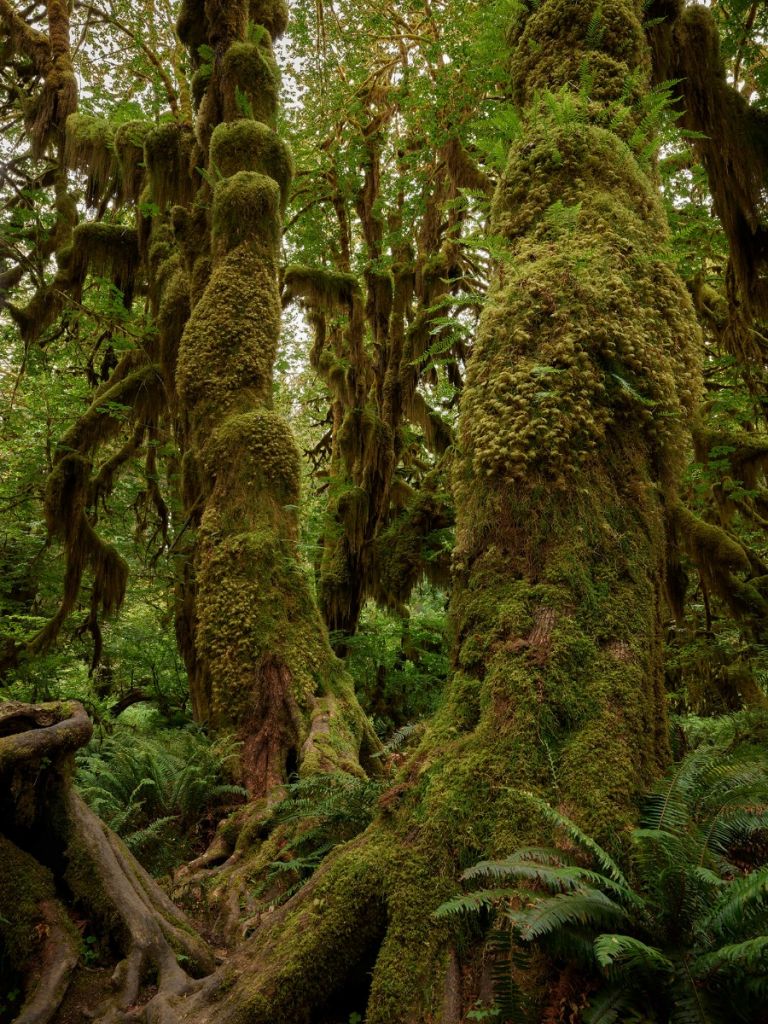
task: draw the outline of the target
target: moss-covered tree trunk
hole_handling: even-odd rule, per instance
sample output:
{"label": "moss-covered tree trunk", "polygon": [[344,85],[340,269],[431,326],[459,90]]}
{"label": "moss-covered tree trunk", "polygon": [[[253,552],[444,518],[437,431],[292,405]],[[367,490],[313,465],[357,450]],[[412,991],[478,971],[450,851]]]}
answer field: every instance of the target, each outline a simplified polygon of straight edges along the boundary
{"label": "moss-covered tree trunk", "polygon": [[[543,0],[517,21],[511,36],[513,84],[524,122],[493,204],[493,233],[503,239],[504,255],[481,321],[464,394],[455,475],[457,519],[456,581],[452,607],[456,663],[443,703],[393,788],[382,798],[380,816],[361,838],[332,854],[308,886],[268,921],[185,1012],[185,1020],[283,1024],[324,1019],[324,1008],[358,983],[367,1023],[458,1021],[477,995],[476,985],[430,914],[455,886],[460,865],[546,838],[547,829],[520,791],[532,789],[545,794],[609,846],[620,847],[640,794],[668,756],[659,630],[665,571],[665,509],[673,500],[689,415],[699,390],[696,323],[690,300],[670,266],[667,229],[651,164],[642,162],[644,105],[650,74],[641,0],[611,0],[596,11],[592,3]],[[375,960],[369,992],[361,982]]]}
{"label": "moss-covered tree trunk", "polygon": [[[218,726],[234,726],[242,737],[244,778],[253,796],[266,795],[298,767],[357,770],[361,749],[374,742],[349,680],[332,652],[296,549],[299,492],[299,453],[288,425],[273,408],[273,370],[280,330],[278,264],[282,211],[291,174],[291,155],[274,130],[279,82],[270,38],[283,32],[287,13],[280,2],[209,2],[204,5],[189,2],[183,9],[179,28],[196,64],[201,46],[215,50],[198,113],[196,135],[210,173],[189,222],[208,204],[210,211],[205,285],[194,301],[179,347],[176,386],[187,443],[185,496],[198,525],[194,554],[194,645],[193,698],[197,716]],[[177,239],[183,218],[175,216]]]}

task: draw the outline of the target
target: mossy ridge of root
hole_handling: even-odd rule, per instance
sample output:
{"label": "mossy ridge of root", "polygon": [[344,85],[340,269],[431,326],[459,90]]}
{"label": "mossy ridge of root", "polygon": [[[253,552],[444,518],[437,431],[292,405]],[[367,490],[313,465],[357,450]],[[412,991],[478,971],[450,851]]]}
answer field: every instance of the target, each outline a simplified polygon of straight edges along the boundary
{"label": "mossy ridge of root", "polygon": [[[13,798],[3,802],[3,828],[14,834],[14,842],[0,834],[5,871],[0,882],[0,904],[9,908],[0,923],[7,951],[28,978],[27,1001],[20,1020],[45,1024],[54,1017],[79,958],[81,937],[58,902],[61,887],[72,893],[79,909],[103,929],[104,940],[111,939],[123,955],[113,974],[113,994],[93,1012],[96,1020],[113,1023],[138,1002],[148,973],[156,975],[158,990],[142,1010],[146,1021],[170,1021],[169,1000],[193,990],[192,975],[208,974],[213,968],[213,955],[188,922],[120,842],[75,793],[72,782],[72,755],[89,740],[93,728],[81,705],[69,701],[65,704],[15,704],[2,706],[3,734],[0,738],[0,773],[3,792],[13,791]],[[43,850],[52,867],[46,867],[25,849]],[[180,967],[177,957],[184,957],[189,973]]]}

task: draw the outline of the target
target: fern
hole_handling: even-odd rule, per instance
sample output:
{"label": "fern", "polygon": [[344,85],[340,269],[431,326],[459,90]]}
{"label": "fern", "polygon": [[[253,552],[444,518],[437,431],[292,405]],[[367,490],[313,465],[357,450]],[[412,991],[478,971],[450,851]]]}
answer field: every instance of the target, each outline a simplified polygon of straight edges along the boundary
{"label": "fern", "polygon": [[213,828],[212,821],[207,831],[202,825],[205,820],[221,817],[233,804],[242,802],[246,791],[225,779],[225,766],[237,757],[237,746],[227,740],[213,746],[200,732],[189,730],[168,730],[150,735],[119,726],[113,735],[92,744],[78,756],[77,785],[86,801],[141,857],[150,870],[162,873],[194,854],[204,844]]}
{"label": "fern", "polygon": [[490,885],[444,903],[435,916],[447,918],[489,915],[508,935],[506,964],[497,965],[502,991],[517,992],[510,964],[516,950],[538,950],[557,962],[577,963],[592,981],[593,993],[583,1015],[584,1024],[605,1024],[652,1018],[676,1024],[721,1024],[752,1021],[768,1001],[768,866],[745,871],[734,863],[753,840],[758,849],[768,830],[768,759],[761,749],[744,745],[745,729],[735,728],[710,737],[669,772],[645,803],[640,826],[633,831],[632,886],[623,870],[604,849],[575,824],[534,794],[524,794],[545,820],[579,852],[578,864],[560,848],[524,847],[504,859],[481,861],[463,873],[463,881]]}

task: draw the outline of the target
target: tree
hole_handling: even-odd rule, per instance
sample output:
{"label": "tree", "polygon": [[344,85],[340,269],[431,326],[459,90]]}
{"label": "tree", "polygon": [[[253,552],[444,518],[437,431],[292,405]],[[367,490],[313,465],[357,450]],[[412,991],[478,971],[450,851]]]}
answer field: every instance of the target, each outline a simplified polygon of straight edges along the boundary
{"label": "tree", "polygon": [[[322,1021],[342,1007],[370,1021],[458,1020],[481,982],[476,946],[460,951],[449,932],[435,927],[431,911],[452,892],[462,865],[539,840],[550,825],[520,794],[525,787],[551,798],[610,850],[625,845],[640,794],[660,773],[668,757],[660,627],[668,548],[683,538],[700,560],[726,567],[731,556],[718,528],[706,528],[680,506],[679,483],[690,421],[701,391],[700,336],[691,298],[672,267],[669,233],[655,178],[655,135],[671,90],[651,87],[651,59],[639,0],[610,0],[596,12],[588,3],[545,0],[515,10],[510,31],[509,91],[520,114],[509,118],[511,152],[493,201],[489,242],[498,265],[479,325],[463,393],[453,470],[457,532],[453,602],[454,666],[441,706],[427,724],[367,830],[334,850],[292,900],[262,916],[253,936],[198,987],[171,963],[173,910],[152,892],[139,919],[120,918],[117,939],[126,959],[102,1020],[136,1002],[142,966],[155,970],[160,985],[140,1008],[147,1021]],[[96,192],[113,191],[110,145],[139,205],[135,238],[125,225],[85,225],[76,232],[90,262],[131,283],[133,246],[145,273],[159,334],[120,367],[71,436],[59,462],[84,472],[73,480],[81,497],[90,424],[113,420],[111,400],[142,394],[152,423],[169,407],[184,457],[183,482],[187,540],[179,625],[200,715],[242,727],[253,796],[272,798],[289,771],[341,766],[354,774],[366,725],[326,638],[295,551],[296,452],[284,422],[271,408],[271,378],[277,327],[277,223],[289,171],[285,150],[271,127],[275,88],[271,41],[286,17],[279,4],[246,6],[187,0],[179,27],[195,66],[196,134],[180,120],[106,136],[94,121],[72,121],[71,155],[97,175]],[[52,870],[65,871],[85,840],[111,910],[151,890],[131,858],[120,849],[120,874],[106,872],[97,851],[116,843],[72,801],[65,758],[56,753],[32,832],[16,829],[7,837],[31,879],[43,823],[64,806]],[[279,854],[286,833],[257,799],[244,815],[235,854],[207,886],[237,914],[248,887]],[[21,750],[17,792],[29,790],[49,739],[77,728],[65,751],[88,737],[77,707],[15,709],[6,746]],[[201,974],[211,970],[209,951],[195,943],[194,961]],[[202,864],[207,867],[231,852],[231,838]],[[87,502],[80,501],[77,530],[87,530]],[[321,670],[310,687],[308,651]],[[60,502],[51,521],[70,523]],[[149,192],[135,173],[146,163]]]}

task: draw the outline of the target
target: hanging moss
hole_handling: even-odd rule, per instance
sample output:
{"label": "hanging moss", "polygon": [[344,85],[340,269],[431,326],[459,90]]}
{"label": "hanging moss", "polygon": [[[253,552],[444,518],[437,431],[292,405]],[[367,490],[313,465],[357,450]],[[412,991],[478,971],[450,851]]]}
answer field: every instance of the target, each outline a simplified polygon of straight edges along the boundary
{"label": "hanging moss", "polygon": [[768,262],[766,258],[768,231],[768,207],[765,200],[765,183],[768,178],[768,116],[728,82],[721,53],[717,23],[709,7],[702,4],[687,5],[671,0],[657,0],[664,20],[650,31],[654,46],[655,72],[657,80],[676,80],[680,101],[681,125],[692,132],[692,146],[706,169],[715,209],[728,239],[730,260],[738,286],[738,299],[745,313],[759,315],[768,310]]}
{"label": "hanging moss", "polygon": [[144,121],[135,120],[122,123],[116,130],[114,136],[114,145],[120,177],[122,199],[137,203],[144,185],[144,146],[147,135],[152,131],[154,126]]}
{"label": "hanging moss", "polygon": [[354,299],[361,299],[362,295],[358,279],[354,274],[296,265],[291,265],[285,269],[283,281],[283,301],[284,305],[295,299],[299,299],[311,309],[328,314],[339,312],[351,312]]}
{"label": "hanging moss", "polygon": [[277,182],[263,174],[251,171],[241,171],[216,185],[214,196],[212,222],[212,250],[215,254],[228,252],[241,244],[250,242],[254,246],[265,247],[267,255],[276,254],[280,243],[281,229],[279,216],[280,202],[280,191]]}
{"label": "hanging moss", "polygon": [[144,145],[146,167],[149,175],[152,199],[162,209],[176,203],[184,205],[192,201],[197,183],[194,179],[194,168],[192,163],[194,148],[194,134],[190,126],[174,121],[160,125],[147,134]]}
{"label": "hanging moss", "polygon": [[698,569],[708,589],[722,599],[736,617],[750,620],[757,625],[760,633],[768,608],[768,604],[753,582],[733,574],[739,572],[751,574],[751,562],[745,549],[721,527],[704,521],[688,510],[682,503],[677,502],[670,510],[673,526],[677,534],[678,543]]}
{"label": "hanging moss", "polygon": [[221,80],[223,100],[223,116],[226,121],[247,117],[274,127],[276,119],[279,91],[279,73],[271,52],[261,45],[236,41],[229,47],[223,59]]}
{"label": "hanging moss", "polygon": [[450,582],[450,559],[446,533],[454,521],[452,503],[449,495],[428,487],[411,495],[401,514],[397,515],[376,539],[374,552],[375,566],[373,596],[383,607],[402,608],[419,582],[425,578],[436,586],[447,587]]}
{"label": "hanging moss", "polygon": [[180,258],[177,254],[163,291],[156,320],[159,338],[159,356],[168,395],[173,396],[175,392],[176,366],[181,337],[191,311],[189,279]]}
{"label": "hanging moss", "polygon": [[193,67],[197,68],[201,60],[198,48],[207,42],[207,29],[205,9],[205,0],[182,0],[176,25],[176,29],[179,39],[188,49]]}
{"label": "hanging moss", "polygon": [[212,134],[210,148],[210,162],[215,171],[227,178],[241,171],[257,172],[275,180],[280,188],[281,198],[281,212],[285,208],[293,172],[293,159],[289,148],[272,129],[260,122],[243,119],[218,125]]}
{"label": "hanging moss", "polygon": [[429,406],[421,393],[413,390],[408,403],[407,414],[412,423],[420,427],[424,434],[425,443],[430,450],[438,454],[443,454],[453,444],[454,438],[453,431],[449,423],[437,412]]}
{"label": "hanging moss", "polygon": [[86,192],[86,201],[89,206],[96,206],[106,192],[114,186],[117,167],[117,161],[114,143],[114,129],[110,122],[104,119],[81,113],[73,113],[67,118],[66,125],[65,158],[68,168],[86,173],[88,177]]}
{"label": "hanging moss", "polygon": [[130,305],[139,264],[138,238],[134,228],[100,222],[89,222],[78,225],[73,232],[72,274],[82,280],[88,268],[94,275],[109,277],[118,289],[124,293],[126,304]]}
{"label": "hanging moss", "polygon": [[707,465],[712,460],[720,462],[724,460],[729,464],[731,476],[749,490],[754,490],[758,485],[759,477],[768,471],[768,437],[760,434],[750,434],[743,431],[727,431],[709,428],[701,422],[694,424],[693,434],[695,455],[698,460]]}

